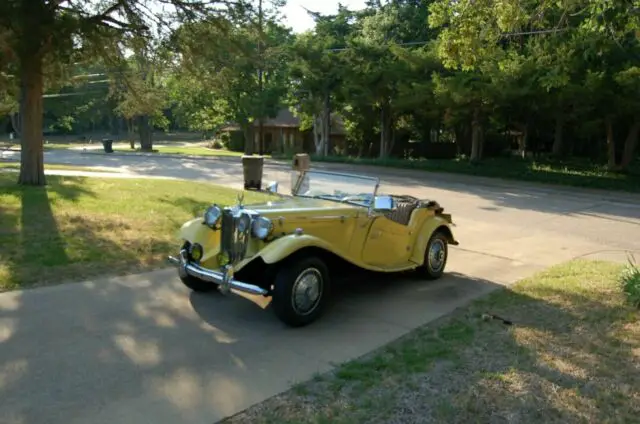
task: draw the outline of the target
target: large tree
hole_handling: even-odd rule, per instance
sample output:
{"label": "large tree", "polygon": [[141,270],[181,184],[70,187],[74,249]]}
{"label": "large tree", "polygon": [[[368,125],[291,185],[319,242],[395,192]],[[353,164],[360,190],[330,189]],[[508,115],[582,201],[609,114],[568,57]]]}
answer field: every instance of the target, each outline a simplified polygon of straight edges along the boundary
{"label": "large tree", "polygon": [[[239,125],[245,135],[245,153],[253,153],[253,124],[276,116],[282,105],[288,84],[288,45],[290,38],[289,30],[276,23],[271,14],[263,13],[259,23],[251,19],[207,19],[182,26],[175,37],[176,49],[179,53],[178,74],[191,93],[198,94],[188,101],[181,95],[176,97],[182,106],[188,108],[191,119],[205,120],[210,124],[217,125],[231,121]],[[263,153],[264,146],[260,136],[258,150]]]}
{"label": "large tree", "polygon": [[[224,12],[220,5],[231,5],[236,10],[243,9],[245,3],[241,0],[235,2],[203,0],[113,0],[97,1],[53,0],[4,0],[0,4],[0,71],[14,75],[19,88],[21,151],[21,164],[18,182],[22,184],[45,185],[43,157],[43,97],[47,76],[46,68],[50,64],[64,65],[73,62],[76,53],[81,50],[94,54],[112,54],[117,41],[124,35],[139,37],[150,36],[149,28],[162,26],[169,27],[171,19],[192,19],[205,15]],[[170,6],[169,13],[163,10],[163,6]]]}

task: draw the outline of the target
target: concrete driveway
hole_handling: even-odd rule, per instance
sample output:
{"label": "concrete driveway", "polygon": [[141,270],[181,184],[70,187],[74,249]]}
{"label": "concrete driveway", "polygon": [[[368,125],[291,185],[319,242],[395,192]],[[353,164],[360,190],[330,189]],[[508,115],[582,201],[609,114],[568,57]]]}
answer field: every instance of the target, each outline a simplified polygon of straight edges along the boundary
{"label": "concrete driveway", "polygon": [[[452,248],[447,276],[435,283],[396,277],[350,281],[336,298],[334,306],[320,322],[302,329],[286,329],[270,311],[247,299],[192,294],[177,281],[174,270],[162,270],[148,274],[25,291],[0,294],[0,423],[187,423],[210,424],[288,388],[290,384],[310,378],[316,372],[328,371],[333,364],[357,357],[501,285],[508,284],[547,266],[580,256],[625,260],[625,251],[640,251],[640,202],[636,196],[597,193],[455,176],[389,170],[353,169],[349,172],[382,173],[384,191],[413,194],[438,200],[454,217],[461,246]],[[98,165],[121,169],[123,177],[146,175],[203,180],[239,186],[242,173],[237,161],[123,158],[48,152],[46,161]],[[288,169],[270,165],[266,167],[266,179],[278,179],[286,185]],[[346,170],[333,164],[322,167]]]}

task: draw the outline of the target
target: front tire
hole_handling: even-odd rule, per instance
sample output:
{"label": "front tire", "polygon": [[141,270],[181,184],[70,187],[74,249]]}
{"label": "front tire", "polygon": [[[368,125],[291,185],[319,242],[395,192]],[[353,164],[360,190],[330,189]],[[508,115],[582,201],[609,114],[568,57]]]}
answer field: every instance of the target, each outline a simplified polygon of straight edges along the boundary
{"label": "front tire", "polygon": [[326,265],[320,258],[313,256],[288,261],[280,267],[275,277],[272,295],[272,306],[277,317],[286,324],[292,327],[299,327],[307,325],[318,319],[324,311],[329,297],[330,281],[328,269]]}
{"label": "front tire", "polygon": [[431,237],[428,242],[425,251],[423,265],[418,269],[420,276],[432,280],[438,279],[443,275],[446,265],[448,257],[448,240],[446,235],[440,231],[436,231]]}
{"label": "front tire", "polygon": [[182,276],[178,276],[184,285],[193,291],[202,293],[211,292],[217,288],[215,284],[207,282],[192,276],[188,275],[184,277]]}

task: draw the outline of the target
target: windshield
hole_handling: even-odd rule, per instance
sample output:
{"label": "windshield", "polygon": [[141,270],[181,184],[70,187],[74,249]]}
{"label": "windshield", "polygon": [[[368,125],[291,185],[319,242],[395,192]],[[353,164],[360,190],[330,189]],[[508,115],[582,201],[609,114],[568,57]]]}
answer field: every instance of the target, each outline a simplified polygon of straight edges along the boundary
{"label": "windshield", "polygon": [[[372,200],[378,182],[377,178],[337,173],[317,171],[309,171],[304,174],[304,180],[298,182],[300,175],[297,171],[292,173],[292,187],[294,195],[300,197],[309,197],[348,203],[368,207]],[[296,192],[295,189],[297,183],[300,183]]]}

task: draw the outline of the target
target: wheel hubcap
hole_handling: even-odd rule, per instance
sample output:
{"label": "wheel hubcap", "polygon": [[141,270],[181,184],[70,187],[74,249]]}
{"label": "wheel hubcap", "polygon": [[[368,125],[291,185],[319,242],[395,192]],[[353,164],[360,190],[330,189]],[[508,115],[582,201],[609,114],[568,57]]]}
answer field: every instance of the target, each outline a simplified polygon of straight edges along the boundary
{"label": "wheel hubcap", "polygon": [[429,249],[428,256],[428,264],[430,268],[433,272],[439,272],[442,268],[444,264],[445,258],[445,246],[443,241],[439,239],[435,239],[432,243]]}
{"label": "wheel hubcap", "polygon": [[305,270],[299,275],[294,283],[292,291],[292,306],[296,313],[300,315],[307,315],[313,312],[318,306],[322,293],[323,288],[322,275],[316,268],[310,268]]}

